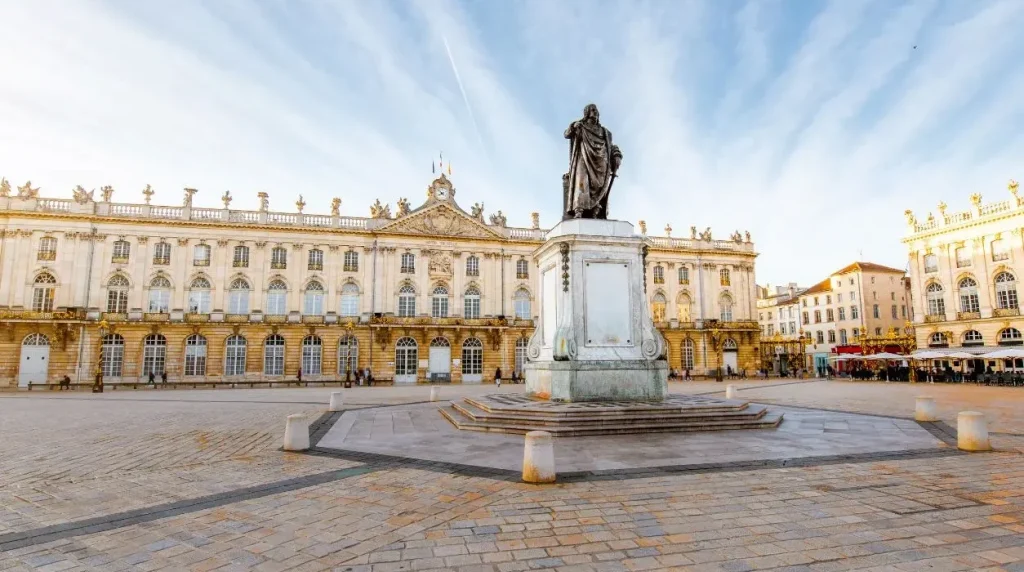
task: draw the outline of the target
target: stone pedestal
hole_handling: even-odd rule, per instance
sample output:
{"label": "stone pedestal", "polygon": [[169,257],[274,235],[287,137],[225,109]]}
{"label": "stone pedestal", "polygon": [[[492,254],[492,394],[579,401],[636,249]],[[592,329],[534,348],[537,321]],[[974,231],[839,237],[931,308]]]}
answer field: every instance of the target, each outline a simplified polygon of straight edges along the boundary
{"label": "stone pedestal", "polygon": [[929,396],[919,396],[916,398],[915,417],[915,421],[928,422],[933,422],[938,420],[936,405],[933,397]]}
{"label": "stone pedestal", "polygon": [[286,451],[304,451],[310,449],[309,428],[309,420],[304,414],[292,414],[287,417],[283,448]]}
{"label": "stone pedestal", "polygon": [[561,222],[548,233],[547,240],[534,257],[540,274],[539,319],[528,347],[529,363],[525,364],[526,392],[531,397],[567,402],[590,401],[661,401],[667,394],[668,363],[665,359],[665,342],[651,320],[645,289],[646,243],[636,235],[630,222],[608,220],[575,219]]}
{"label": "stone pedestal", "polygon": [[983,414],[979,412],[967,411],[963,411],[958,413],[958,448],[965,451],[990,451],[991,447],[987,428],[987,424]]}

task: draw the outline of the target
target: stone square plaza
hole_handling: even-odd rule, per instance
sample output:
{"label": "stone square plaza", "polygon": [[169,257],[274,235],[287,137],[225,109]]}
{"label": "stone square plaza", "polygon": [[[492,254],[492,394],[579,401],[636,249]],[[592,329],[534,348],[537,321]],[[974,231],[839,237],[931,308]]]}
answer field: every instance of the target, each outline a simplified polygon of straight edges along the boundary
{"label": "stone square plaza", "polygon": [[[735,399],[785,417],[776,428],[555,438],[556,484],[538,485],[522,483],[523,435],[457,430],[438,410],[461,400],[503,395],[514,404],[524,385],[439,386],[439,401],[431,403],[429,386],[330,388],[123,390],[102,393],[45,391],[0,393],[0,570],[328,570],[351,571],[438,570],[492,571],[535,570],[1024,570],[1024,391],[1014,387],[809,380],[734,381]],[[993,451],[968,453],[957,449],[957,414],[967,409],[985,414]],[[726,401],[724,382],[669,382],[671,400]],[[282,451],[286,417],[295,413],[311,419],[309,451]],[[938,422],[914,421],[916,396],[934,396]],[[331,392],[343,391],[342,411],[328,412]]]}

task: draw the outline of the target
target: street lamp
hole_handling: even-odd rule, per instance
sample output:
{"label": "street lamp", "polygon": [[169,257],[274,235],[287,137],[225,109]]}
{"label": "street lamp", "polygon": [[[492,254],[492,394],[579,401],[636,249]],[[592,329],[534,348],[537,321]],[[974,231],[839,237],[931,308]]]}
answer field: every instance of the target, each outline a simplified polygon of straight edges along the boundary
{"label": "street lamp", "polygon": [[110,329],[109,325],[106,320],[101,320],[98,325],[99,341],[99,349],[97,365],[95,373],[95,379],[92,391],[94,393],[103,393],[104,388],[103,377],[103,341]]}

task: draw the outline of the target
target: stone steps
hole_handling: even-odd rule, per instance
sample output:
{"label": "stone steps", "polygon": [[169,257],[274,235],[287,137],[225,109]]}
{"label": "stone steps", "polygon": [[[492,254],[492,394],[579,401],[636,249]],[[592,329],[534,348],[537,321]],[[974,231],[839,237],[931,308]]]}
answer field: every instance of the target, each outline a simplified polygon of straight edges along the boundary
{"label": "stone steps", "polygon": [[506,413],[498,417],[479,414],[482,410],[475,411],[463,403],[449,405],[440,409],[441,414],[460,430],[465,430],[511,434],[522,434],[536,430],[545,430],[558,437],[650,433],[751,429],[768,429],[777,427],[783,419],[782,414],[768,413],[766,409],[759,407],[737,414],[685,414],[668,416],[639,414],[625,418],[605,418],[576,423],[583,420],[536,419],[536,416],[522,416]]}
{"label": "stone steps", "polygon": [[611,406],[589,403],[567,405],[559,407],[543,407],[548,403],[539,401],[536,406],[524,405],[504,405],[485,398],[465,397],[463,402],[488,413],[511,413],[517,415],[525,414],[541,418],[565,420],[596,417],[621,417],[633,415],[662,415],[741,412],[749,406],[746,402],[721,400],[697,405],[682,405],[674,403],[656,404],[645,403],[634,405],[615,404]]}
{"label": "stone steps", "polygon": [[636,411],[622,411],[602,412],[595,414],[574,414],[570,418],[548,415],[538,415],[532,410],[521,411],[488,409],[467,398],[460,402],[455,402],[450,405],[459,413],[470,421],[484,423],[508,423],[534,427],[539,430],[566,424],[578,427],[610,426],[640,424],[648,425],[654,420],[662,424],[675,422],[698,421],[712,422],[727,421],[756,421],[768,413],[764,406],[750,406],[744,403],[733,409],[713,409],[709,411],[683,410],[678,409],[654,412]]}

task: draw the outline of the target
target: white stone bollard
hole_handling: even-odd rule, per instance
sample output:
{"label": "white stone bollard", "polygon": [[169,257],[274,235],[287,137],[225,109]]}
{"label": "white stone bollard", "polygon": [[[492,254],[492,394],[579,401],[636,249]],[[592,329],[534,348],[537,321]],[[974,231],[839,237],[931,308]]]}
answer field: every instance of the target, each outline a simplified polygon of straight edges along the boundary
{"label": "white stone bollard", "polygon": [[553,445],[551,433],[544,431],[532,431],[525,434],[525,439],[522,480],[526,483],[553,483],[556,479]]}
{"label": "white stone bollard", "polygon": [[725,395],[726,399],[736,399],[736,390],[734,385],[730,384],[731,385],[727,385]]}
{"label": "white stone bollard", "polygon": [[283,449],[286,451],[304,451],[310,449],[309,430],[309,420],[304,414],[292,414],[287,417]]}
{"label": "white stone bollard", "polygon": [[343,407],[343,392],[332,392],[330,397],[329,408],[329,412],[335,412],[342,411]]}
{"label": "white stone bollard", "polygon": [[435,386],[432,386],[431,388],[429,401],[433,402],[438,401],[440,397],[439,396],[439,387]]}
{"label": "white stone bollard", "polygon": [[967,411],[963,411],[958,414],[958,448],[965,451],[987,451],[991,450],[986,422],[983,414],[979,412]]}
{"label": "white stone bollard", "polygon": [[917,396],[916,400],[915,417],[915,421],[928,422],[933,422],[938,420],[935,401],[933,397],[929,396]]}

